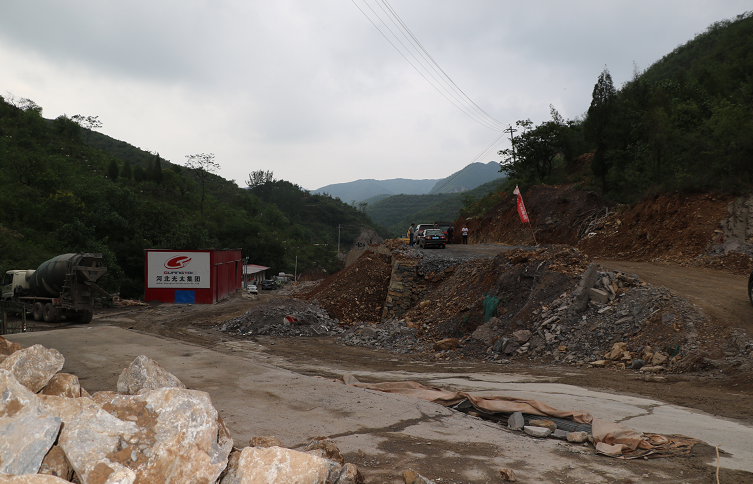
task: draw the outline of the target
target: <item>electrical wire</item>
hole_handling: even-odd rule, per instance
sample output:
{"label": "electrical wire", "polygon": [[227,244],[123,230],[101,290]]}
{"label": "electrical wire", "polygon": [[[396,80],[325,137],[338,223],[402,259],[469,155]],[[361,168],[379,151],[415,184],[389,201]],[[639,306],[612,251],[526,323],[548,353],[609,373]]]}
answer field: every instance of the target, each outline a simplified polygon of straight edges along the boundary
{"label": "electrical wire", "polygon": [[[350,0],[380,33],[407,62],[438,92],[452,104],[470,118],[483,126],[501,133],[478,154],[470,163],[447,179],[434,193],[439,193],[447,186],[469,169],[470,165],[486,156],[497,148],[504,140],[505,130],[511,126],[500,122],[481,108],[461,89],[457,85],[438,64],[392,7],[387,0],[373,0],[410,46],[408,47],[377,12],[366,0],[361,0],[396,41],[394,42],[358,4],[355,0]],[[401,45],[408,56],[399,48],[396,43]],[[408,57],[413,58],[416,63],[412,62]]]}
{"label": "electrical wire", "polygon": [[397,13],[386,0],[382,0],[383,4],[387,6],[394,18],[398,20],[404,31],[408,33],[415,44],[420,48],[424,55],[431,63],[432,68],[436,71],[438,70],[440,74],[457,92],[461,94],[464,99],[479,113],[491,121],[500,128],[506,128],[507,125],[497,120],[481,108],[472,100],[465,93],[446,73],[436,62],[434,59],[415,36],[406,24],[402,20]]}
{"label": "electrical wire", "polygon": [[[400,18],[391,13],[395,11],[385,0],[381,0],[386,8],[376,0],[381,9],[412,47],[441,78],[437,79],[400,39],[379,14],[372,7],[367,0],[363,0],[364,3],[384,27],[416,62],[425,70],[426,74],[416,66],[364,10],[353,0],[351,1],[403,58],[436,90],[452,104],[470,118],[482,125],[495,131],[500,131],[507,126],[493,118],[480,108],[461,90],[457,86],[436,63]],[[442,89],[430,80],[427,75],[433,79]],[[425,54],[421,54],[422,50]],[[452,98],[448,97],[448,93]]]}

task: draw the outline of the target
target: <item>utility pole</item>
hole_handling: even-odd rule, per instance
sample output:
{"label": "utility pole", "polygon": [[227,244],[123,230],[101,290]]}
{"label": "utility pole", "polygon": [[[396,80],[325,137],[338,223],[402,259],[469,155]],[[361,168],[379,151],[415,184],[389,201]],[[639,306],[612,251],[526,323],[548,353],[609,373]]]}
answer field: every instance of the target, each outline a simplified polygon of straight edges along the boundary
{"label": "utility pole", "polygon": [[510,134],[511,143],[513,156],[513,163],[515,163],[515,155],[514,138],[514,134],[512,134],[518,130],[514,129],[511,124],[506,130],[502,130],[505,132],[509,132]]}
{"label": "utility pole", "polygon": [[338,224],[338,245],[337,252],[339,255],[340,251],[340,232],[341,226],[342,225]]}

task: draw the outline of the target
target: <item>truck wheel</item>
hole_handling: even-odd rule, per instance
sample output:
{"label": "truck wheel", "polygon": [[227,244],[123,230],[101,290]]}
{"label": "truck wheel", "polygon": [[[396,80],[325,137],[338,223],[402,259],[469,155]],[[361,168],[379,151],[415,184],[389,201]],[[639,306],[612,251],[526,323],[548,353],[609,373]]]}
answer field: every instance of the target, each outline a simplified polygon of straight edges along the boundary
{"label": "truck wheel", "polygon": [[43,318],[43,306],[41,302],[35,302],[33,306],[32,312],[33,318],[36,321],[41,321]]}
{"label": "truck wheel", "polygon": [[92,321],[93,315],[93,310],[84,310],[80,312],[79,321],[81,323],[85,323],[83,324],[89,323]]}
{"label": "truck wheel", "polygon": [[60,321],[60,313],[57,308],[52,305],[52,303],[46,303],[43,308],[43,318],[44,322],[48,323],[52,323]]}

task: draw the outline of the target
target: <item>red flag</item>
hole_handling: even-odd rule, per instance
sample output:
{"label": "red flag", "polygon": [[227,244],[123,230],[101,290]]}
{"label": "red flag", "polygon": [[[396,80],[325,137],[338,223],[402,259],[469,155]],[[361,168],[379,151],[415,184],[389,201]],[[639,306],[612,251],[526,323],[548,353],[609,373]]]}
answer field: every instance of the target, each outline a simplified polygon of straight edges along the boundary
{"label": "red flag", "polygon": [[517,185],[513,192],[517,197],[517,209],[522,223],[528,223],[529,219],[524,204],[521,194]]}

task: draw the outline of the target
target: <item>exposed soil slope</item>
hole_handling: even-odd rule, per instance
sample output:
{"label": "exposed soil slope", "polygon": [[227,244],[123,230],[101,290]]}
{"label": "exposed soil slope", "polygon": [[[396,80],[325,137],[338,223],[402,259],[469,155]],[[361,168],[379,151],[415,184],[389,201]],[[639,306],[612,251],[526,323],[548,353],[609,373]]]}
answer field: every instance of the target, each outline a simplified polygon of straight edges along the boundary
{"label": "exposed soil slope", "polygon": [[[592,221],[607,214],[611,204],[595,193],[575,189],[573,184],[559,186],[539,185],[530,188],[524,195],[524,201],[532,226],[535,231],[535,242],[541,244],[563,244],[576,245],[580,239],[588,231]],[[483,217],[467,219],[461,218],[456,222],[456,233],[460,232],[459,228],[466,224],[470,232],[471,243],[496,242],[512,245],[533,244],[534,240],[529,224],[521,224],[516,207],[516,195],[505,194],[502,201]]]}

